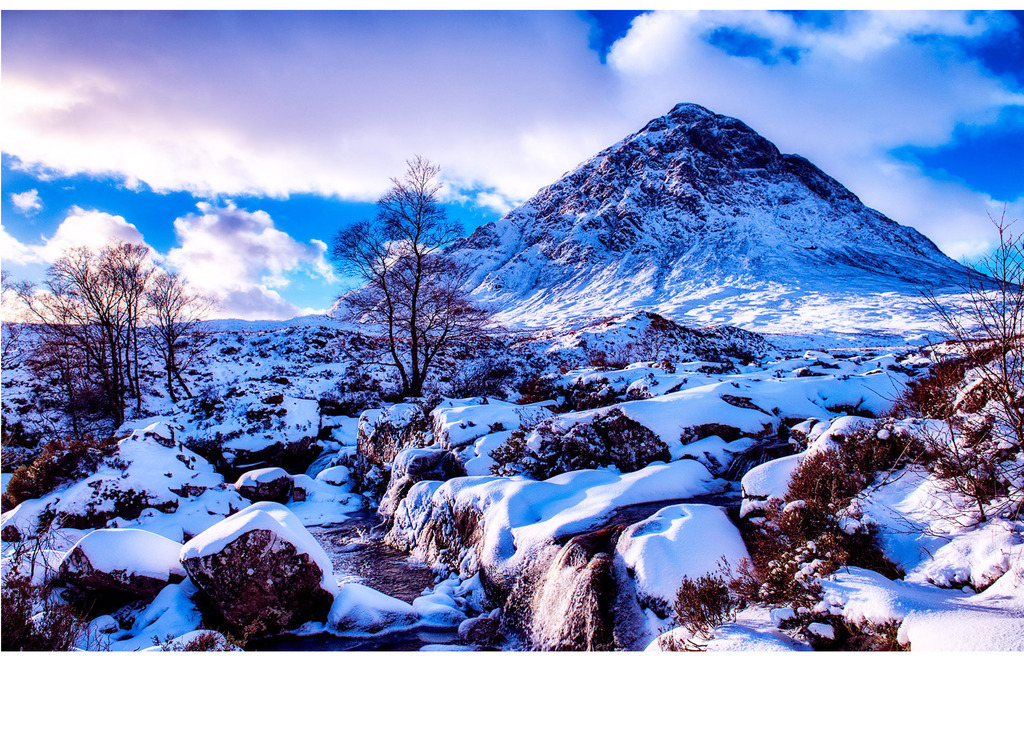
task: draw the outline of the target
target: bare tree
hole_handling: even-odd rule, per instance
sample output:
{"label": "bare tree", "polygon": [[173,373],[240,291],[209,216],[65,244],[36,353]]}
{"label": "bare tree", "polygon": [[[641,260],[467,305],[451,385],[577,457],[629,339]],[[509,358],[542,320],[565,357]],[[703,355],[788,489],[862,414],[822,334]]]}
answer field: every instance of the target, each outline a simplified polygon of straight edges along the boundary
{"label": "bare tree", "polygon": [[935,294],[926,295],[927,300],[942,322],[949,337],[968,360],[969,367],[977,370],[991,394],[1000,404],[1020,446],[1024,444],[1024,368],[1021,347],[1024,336],[1024,235],[1013,236],[1010,228],[1014,222],[1006,222],[1005,209],[999,221],[992,220],[999,234],[999,244],[992,254],[979,260],[976,269],[969,272],[963,296],[954,303],[941,302]]}
{"label": "bare tree", "polygon": [[674,324],[662,317],[652,313],[648,324],[636,339],[635,344],[635,353],[641,360],[650,361],[659,361],[671,343]]}
{"label": "bare tree", "polygon": [[952,491],[965,497],[975,505],[980,520],[1008,511],[1016,515],[1024,504],[1024,493],[1021,488],[1022,467],[1016,457],[1024,447],[1024,268],[1024,236],[1013,236],[1004,212],[998,221],[992,219],[999,235],[999,244],[993,253],[979,261],[976,272],[971,273],[964,288],[964,296],[952,303],[940,301],[933,293],[925,297],[942,322],[951,341],[964,358],[963,373],[972,380],[949,399],[949,408],[936,416],[944,419],[944,428],[927,439],[929,452],[936,456],[933,469]]}
{"label": "bare tree", "polygon": [[154,277],[146,294],[146,302],[149,313],[149,327],[150,343],[163,362],[168,394],[172,401],[177,401],[174,383],[178,383],[187,396],[193,396],[180,372],[192,361],[197,352],[197,340],[202,332],[203,319],[210,313],[213,304],[211,300],[191,288],[186,278],[176,273],[160,272]]}
{"label": "bare tree", "polygon": [[149,249],[144,245],[121,241],[110,245],[103,250],[100,262],[111,287],[120,294],[121,302],[119,314],[123,322],[122,338],[124,371],[128,390],[135,399],[137,409],[141,409],[142,390],[141,386],[139,348],[139,325],[142,320],[146,289],[156,270],[149,257]]}
{"label": "bare tree", "polygon": [[11,306],[11,301],[17,298],[17,289],[7,270],[0,270],[0,309],[2,309],[2,318],[0,328],[0,341],[2,341],[2,353],[0,353],[0,363],[9,368],[15,366],[20,362],[21,348],[21,341],[20,324],[11,321],[9,310]]}
{"label": "bare tree", "polygon": [[377,217],[372,221],[363,221],[341,230],[334,239],[331,254],[342,274],[359,278],[363,286],[345,295],[345,302],[356,319],[380,328],[392,364],[398,371],[404,396],[421,396],[427,378],[438,357],[453,346],[475,338],[484,332],[488,316],[464,297],[461,290],[468,276],[468,270],[445,254],[443,248],[462,237],[461,224],[448,221],[438,198],[440,184],[436,181],[441,169],[419,157],[409,161],[404,179],[392,179],[392,187],[377,203]]}
{"label": "bare tree", "polygon": [[124,422],[128,395],[133,396],[141,408],[141,392],[138,337],[145,288],[154,271],[145,246],[122,242],[113,242],[98,250],[85,247],[71,248],[50,266],[45,283],[46,289],[40,292],[27,282],[18,287],[22,301],[40,323],[40,333],[35,350],[37,364],[58,370],[65,382],[69,405],[80,405],[96,384],[102,389],[104,409],[117,427]]}

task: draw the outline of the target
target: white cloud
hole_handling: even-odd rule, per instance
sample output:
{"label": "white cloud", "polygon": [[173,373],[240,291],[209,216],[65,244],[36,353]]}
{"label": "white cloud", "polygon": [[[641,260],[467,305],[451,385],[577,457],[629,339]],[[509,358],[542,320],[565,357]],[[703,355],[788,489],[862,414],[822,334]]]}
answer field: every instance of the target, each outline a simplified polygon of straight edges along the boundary
{"label": "white cloud", "polygon": [[[421,154],[441,164],[454,180],[472,183],[501,178],[502,190],[523,198],[610,140],[593,129],[595,99],[606,98],[607,72],[587,44],[588,24],[573,14],[326,13],[270,16],[257,13],[210,17],[209,23],[197,24],[192,16],[132,14],[21,15],[5,25],[3,125],[6,151],[28,164],[67,172],[116,173],[163,190],[187,190],[202,194],[315,192],[365,200],[377,197],[413,154]],[[175,24],[189,25],[184,33],[173,33]],[[537,138],[553,141],[538,147]]]}
{"label": "white cloud", "polygon": [[226,317],[257,318],[290,317],[305,313],[288,302],[275,290],[288,286],[298,276],[315,277],[332,284],[336,279],[325,257],[327,245],[319,239],[304,245],[276,228],[270,215],[260,210],[252,212],[239,208],[230,201],[220,207],[204,201],[197,204],[198,211],[175,219],[174,226],[178,242],[166,255],[167,262],[186,276],[196,287],[221,299],[221,310]]}
{"label": "white cloud", "polygon": [[14,206],[23,214],[30,215],[42,209],[43,205],[39,196],[37,188],[25,192],[16,194],[11,194],[11,199]]}
{"label": "white cloud", "polygon": [[[861,12],[823,29],[801,24],[784,15],[763,11],[659,11],[636,18],[628,35],[615,44],[605,66],[588,44],[589,25],[574,13],[431,13],[211,14],[203,24],[186,14],[21,14],[5,20],[3,131],[6,151],[34,170],[123,175],[131,184],[210,195],[316,193],[369,201],[379,195],[412,155],[421,154],[441,164],[453,190],[501,211],[684,100],[742,119],[788,152],[803,154],[889,216],[920,229],[952,253],[970,247],[970,231],[986,229],[988,198],[953,183],[932,181],[915,169],[895,166],[887,151],[903,145],[940,145],[951,141],[955,126],[992,124],[1000,109],[1024,99],[963,53],[956,40],[981,36],[1006,22],[1002,15],[949,12]],[[730,55],[707,40],[722,27],[764,39],[770,49],[799,48],[799,62],[783,59],[774,64]],[[289,266],[272,264],[289,247],[268,241],[271,262],[255,281],[244,261],[224,260],[229,275],[274,288],[288,277]]]}
{"label": "white cloud", "polygon": [[45,239],[42,244],[25,244],[15,239],[4,231],[0,241],[4,260],[20,265],[35,264],[51,264],[64,254],[67,249],[79,246],[98,248],[114,241],[127,241],[139,244],[145,243],[142,235],[134,225],[127,222],[124,217],[95,210],[87,210],[74,205],[51,238]]}
{"label": "white cloud", "polygon": [[[323,311],[294,306],[278,290],[298,278],[316,278],[328,284],[336,284],[337,278],[326,258],[327,243],[317,240],[304,245],[276,228],[269,214],[263,211],[246,211],[229,202],[220,206],[200,201],[197,212],[180,217],[174,223],[178,241],[168,253],[162,256],[151,249],[151,256],[158,265],[181,271],[196,288],[218,298],[220,316],[250,319],[282,319]],[[50,264],[72,246],[100,247],[112,241],[127,241],[144,244],[143,236],[136,227],[120,216],[74,207],[52,237],[40,244],[24,244],[0,228],[0,254],[5,265]]]}
{"label": "white cloud", "polygon": [[41,261],[37,256],[32,247],[23,243],[12,236],[0,225],[0,259],[7,270],[11,264],[20,265],[30,264],[34,262]]}
{"label": "white cloud", "polygon": [[275,291],[261,285],[230,284],[218,291],[217,311],[221,317],[239,318],[247,320],[282,320],[323,311],[298,308]]}

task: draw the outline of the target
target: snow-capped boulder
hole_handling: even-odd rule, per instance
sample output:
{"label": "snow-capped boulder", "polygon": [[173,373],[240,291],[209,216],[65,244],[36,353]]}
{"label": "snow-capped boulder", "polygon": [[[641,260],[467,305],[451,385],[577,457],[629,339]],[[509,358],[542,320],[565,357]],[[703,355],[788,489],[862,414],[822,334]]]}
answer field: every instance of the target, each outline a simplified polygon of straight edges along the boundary
{"label": "snow-capped boulder", "polygon": [[766,502],[772,499],[783,499],[788,490],[790,478],[804,458],[804,454],[796,454],[772,460],[752,468],[742,477],[741,484],[743,499],[741,506],[741,516],[746,516],[764,506]]}
{"label": "snow-capped boulder", "polygon": [[645,520],[629,526],[621,535],[616,546],[616,554],[622,559],[633,578],[638,597],[642,604],[653,609],[663,618],[668,616],[685,577],[695,580],[703,575],[720,573],[722,559],[734,568],[748,555],[739,532],[721,507],[696,504],[667,506]]}
{"label": "snow-capped boulder", "polygon": [[511,438],[498,450],[491,454],[497,464],[495,468],[502,475],[525,474],[536,479],[545,479],[564,472],[613,465],[622,472],[632,472],[656,461],[666,462],[672,459],[668,447],[652,430],[623,414],[622,410],[616,408],[607,411],[595,410],[553,418],[540,424],[520,439]]}
{"label": "snow-capped boulder", "polygon": [[179,582],[187,576],[179,560],[180,544],[157,534],[137,529],[102,529],[87,534],[66,554],[58,569],[58,578],[68,585],[76,602],[91,607],[113,609],[133,600],[153,598],[168,584]]}
{"label": "snow-capped boulder", "polygon": [[226,621],[243,633],[267,633],[298,626],[308,621],[324,621],[338,588],[328,556],[316,540],[286,507],[270,502],[259,502],[220,522],[187,543],[181,550],[181,561],[193,582],[202,590]]}
{"label": "snow-capped boulder", "polygon": [[351,480],[351,472],[349,467],[345,465],[334,465],[318,472],[315,477],[316,481],[337,487],[345,486]]}
{"label": "snow-capped boulder", "polygon": [[397,404],[387,409],[367,410],[361,414],[359,420],[357,446],[359,455],[371,464],[384,465],[392,462],[400,450],[409,446],[425,446],[432,441],[431,426],[422,406],[414,400]]}
{"label": "snow-capped boulder", "polygon": [[380,503],[378,513],[385,518],[391,518],[400,502],[404,499],[412,485],[423,480],[433,480],[444,481],[464,474],[458,462],[452,454],[446,450],[427,448],[408,448],[399,452],[394,459],[388,487]]}
{"label": "snow-capped boulder", "polygon": [[439,445],[446,449],[464,446],[490,433],[517,429],[524,423],[536,423],[551,416],[551,410],[543,405],[520,405],[485,397],[477,397],[468,399],[446,399],[431,412],[433,430]]}
{"label": "snow-capped boulder", "polygon": [[328,625],[336,630],[343,631],[373,633],[415,625],[420,619],[420,613],[410,604],[358,583],[347,583],[340,588],[328,615]]}
{"label": "snow-capped boulder", "polygon": [[273,501],[279,503],[286,503],[292,496],[294,482],[291,475],[281,468],[277,467],[271,467],[249,471],[241,475],[235,482],[236,489],[240,495],[254,502],[265,501]]}

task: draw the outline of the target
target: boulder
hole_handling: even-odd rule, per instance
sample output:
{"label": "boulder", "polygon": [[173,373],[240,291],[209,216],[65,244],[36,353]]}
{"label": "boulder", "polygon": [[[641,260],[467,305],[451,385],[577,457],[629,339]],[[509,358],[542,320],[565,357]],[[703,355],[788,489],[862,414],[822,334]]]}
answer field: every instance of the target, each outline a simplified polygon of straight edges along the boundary
{"label": "boulder", "polygon": [[428,480],[444,481],[464,474],[459,462],[452,453],[445,450],[425,448],[407,448],[397,453],[393,463],[387,490],[381,500],[378,512],[382,518],[390,519],[400,503],[406,496],[413,485],[419,481]]}
{"label": "boulder", "polygon": [[458,631],[459,641],[464,644],[480,646],[486,648],[495,648],[501,645],[505,640],[499,628],[500,622],[497,617],[481,616],[464,620],[459,626]]}
{"label": "boulder", "polygon": [[286,503],[291,496],[293,488],[293,479],[284,469],[277,467],[270,467],[249,471],[241,475],[235,482],[235,487],[239,494],[253,502],[272,501],[279,503]]}
{"label": "boulder", "polygon": [[58,579],[69,587],[67,597],[80,606],[99,611],[110,611],[133,601],[153,599],[167,584],[181,582],[186,574],[179,560],[181,544],[156,534],[138,529],[101,529],[88,534],[66,553],[58,568]]}
{"label": "boulder", "polygon": [[258,635],[297,627],[308,621],[325,621],[338,589],[329,558],[314,538],[288,509],[276,503],[259,502],[220,522],[191,540],[181,550],[181,561],[190,578],[202,591],[205,603],[243,636]]}
{"label": "boulder", "polygon": [[737,568],[744,559],[749,559],[741,534],[729,518],[725,509],[716,506],[697,504],[681,504],[665,507],[643,520],[628,526],[616,542],[615,553],[625,566],[633,580],[637,597],[642,607],[651,609],[661,619],[671,618],[676,597],[685,578],[695,580],[705,575],[722,575],[726,567]]}
{"label": "boulder", "polygon": [[362,459],[371,464],[381,466],[391,463],[404,446],[423,446],[433,439],[431,422],[422,405],[417,400],[410,400],[392,406],[386,409],[364,411],[360,416],[358,425],[357,444],[358,453]]}

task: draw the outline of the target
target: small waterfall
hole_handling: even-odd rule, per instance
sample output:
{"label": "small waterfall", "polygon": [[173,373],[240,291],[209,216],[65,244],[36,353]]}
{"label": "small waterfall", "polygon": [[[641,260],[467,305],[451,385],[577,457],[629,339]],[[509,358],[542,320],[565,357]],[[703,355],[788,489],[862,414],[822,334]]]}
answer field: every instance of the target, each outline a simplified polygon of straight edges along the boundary
{"label": "small waterfall", "polygon": [[540,650],[607,650],[614,647],[614,618],[604,611],[607,607],[607,596],[614,593],[614,579],[611,575],[611,557],[603,552],[589,557],[572,541],[556,553],[536,588],[532,602],[532,620],[530,630],[531,645]]}
{"label": "small waterfall", "polygon": [[564,546],[550,546],[540,551],[512,591],[504,613],[514,632],[533,650],[567,650],[584,651],[613,650],[631,647],[638,625],[639,608],[632,585],[623,567],[616,566],[613,550],[615,540],[623,527],[615,526],[571,538]]}

